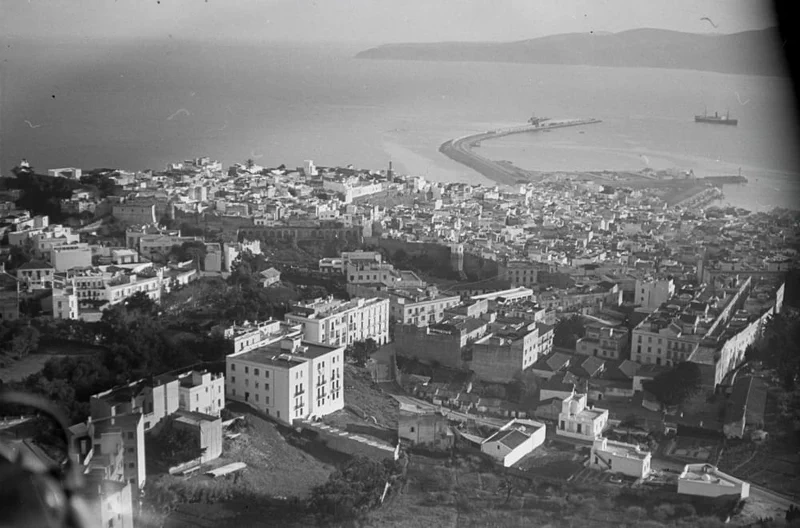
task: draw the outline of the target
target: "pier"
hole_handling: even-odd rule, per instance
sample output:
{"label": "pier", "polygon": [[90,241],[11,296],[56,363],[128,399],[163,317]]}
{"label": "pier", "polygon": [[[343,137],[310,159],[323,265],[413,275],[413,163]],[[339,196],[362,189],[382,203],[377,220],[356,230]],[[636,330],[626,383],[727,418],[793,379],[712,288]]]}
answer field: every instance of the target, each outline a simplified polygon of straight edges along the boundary
{"label": "pier", "polygon": [[536,132],[553,129],[600,123],[602,121],[595,119],[564,120],[550,120],[533,124],[492,130],[447,141],[440,146],[439,151],[451,159],[472,169],[489,179],[505,185],[514,185],[521,181],[529,182],[527,172],[509,163],[494,161],[474,153],[472,149],[485,140],[498,138],[513,134]]}

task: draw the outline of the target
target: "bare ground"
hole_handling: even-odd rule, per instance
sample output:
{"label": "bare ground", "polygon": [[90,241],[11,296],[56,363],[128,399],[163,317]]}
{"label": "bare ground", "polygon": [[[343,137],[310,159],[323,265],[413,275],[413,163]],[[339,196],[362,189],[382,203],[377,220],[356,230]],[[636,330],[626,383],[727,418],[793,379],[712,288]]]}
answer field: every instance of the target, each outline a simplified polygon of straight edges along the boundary
{"label": "bare ground", "polygon": [[343,382],[345,390],[344,397],[346,406],[344,410],[332,414],[325,417],[324,421],[332,425],[343,428],[349,423],[377,425],[388,429],[397,430],[399,407],[395,400],[385,393],[372,381],[370,373],[365,369],[346,364],[344,370]]}

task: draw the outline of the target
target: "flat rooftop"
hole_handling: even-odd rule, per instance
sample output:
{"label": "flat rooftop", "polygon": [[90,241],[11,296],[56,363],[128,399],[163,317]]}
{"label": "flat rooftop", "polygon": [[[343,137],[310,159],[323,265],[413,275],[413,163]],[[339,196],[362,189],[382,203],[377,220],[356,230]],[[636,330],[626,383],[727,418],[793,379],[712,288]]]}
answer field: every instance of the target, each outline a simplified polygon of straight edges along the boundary
{"label": "flat rooftop", "polygon": [[705,482],[722,486],[737,487],[741,485],[743,481],[721,472],[715,467],[709,464],[688,464],[678,479],[699,482]]}
{"label": "flat rooftop", "polygon": [[291,368],[304,363],[310,359],[315,359],[323,355],[340,348],[302,341],[301,347],[306,347],[306,351],[297,350],[293,351],[281,349],[280,342],[273,343],[232,357],[238,360],[242,360],[272,366],[287,368]]}
{"label": "flat rooftop", "polygon": [[612,453],[618,456],[641,459],[645,459],[651,453],[639,450],[636,446],[630,444],[608,440],[605,451]]}

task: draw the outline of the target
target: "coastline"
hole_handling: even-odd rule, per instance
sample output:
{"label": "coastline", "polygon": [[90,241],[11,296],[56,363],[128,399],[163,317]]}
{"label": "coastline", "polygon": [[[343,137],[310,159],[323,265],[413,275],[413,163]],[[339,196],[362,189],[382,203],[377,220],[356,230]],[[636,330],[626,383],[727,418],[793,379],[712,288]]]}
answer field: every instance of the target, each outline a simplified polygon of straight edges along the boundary
{"label": "coastline", "polygon": [[575,179],[589,181],[609,187],[623,187],[635,189],[663,189],[664,199],[669,206],[680,206],[704,204],[715,200],[707,200],[713,195],[715,199],[721,198],[723,185],[738,184],[747,184],[747,179],[740,175],[711,176],[703,177],[664,177],[665,172],[647,171],[634,172],[609,170],[597,171],[566,171],[548,172],[522,169],[509,161],[501,160],[493,160],[475,153],[473,149],[480,146],[481,142],[514,134],[545,131],[555,128],[561,128],[602,123],[596,119],[582,119],[563,121],[547,120],[538,124],[513,127],[464,136],[444,142],[439,148],[439,152],[456,162],[466,166],[498,184],[510,186],[540,181],[553,174],[562,174]]}
{"label": "coastline", "polygon": [[498,138],[513,134],[542,131],[557,128],[561,128],[600,123],[602,121],[595,119],[581,119],[583,120],[555,121],[547,121],[547,125],[526,125],[504,129],[492,130],[482,133],[465,136],[444,142],[439,148],[439,152],[451,159],[474,170],[488,179],[503,185],[514,185],[520,183],[529,183],[534,173],[520,168],[507,161],[499,162],[476,154],[472,149],[485,140]]}

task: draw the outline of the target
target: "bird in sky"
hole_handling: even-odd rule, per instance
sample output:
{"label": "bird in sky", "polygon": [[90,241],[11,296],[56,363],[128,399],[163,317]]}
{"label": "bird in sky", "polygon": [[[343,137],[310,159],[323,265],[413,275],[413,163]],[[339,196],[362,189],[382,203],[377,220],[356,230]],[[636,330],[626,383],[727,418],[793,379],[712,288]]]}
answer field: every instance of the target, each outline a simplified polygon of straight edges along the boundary
{"label": "bird in sky", "polygon": [[706,17],[703,17],[699,19],[702,21],[704,20],[709,22],[714,28],[718,28],[717,24],[714,23],[710,18]]}
{"label": "bird in sky", "polygon": [[32,124],[29,120],[26,120],[23,122],[27,123],[30,128],[35,129],[41,127],[41,124],[36,125]]}
{"label": "bird in sky", "polygon": [[175,112],[166,119],[171,120],[172,120],[176,117],[181,114],[184,114],[190,117],[191,113],[183,107]]}
{"label": "bird in sky", "polygon": [[735,94],[739,103],[742,105],[745,105],[750,102],[750,98],[744,101],[743,102],[738,92],[735,92]]}

